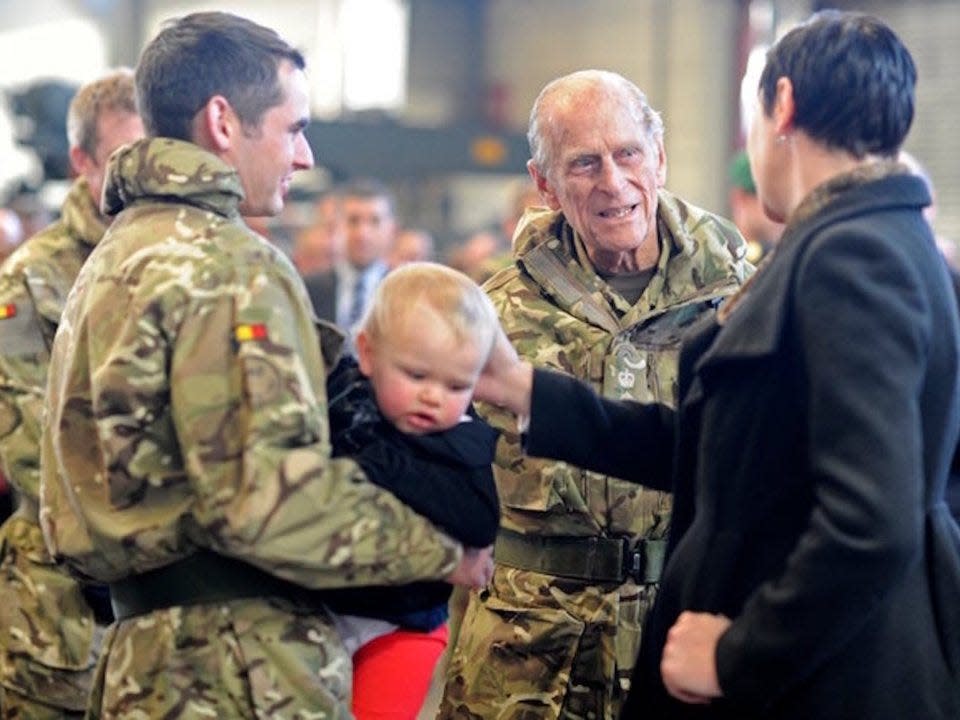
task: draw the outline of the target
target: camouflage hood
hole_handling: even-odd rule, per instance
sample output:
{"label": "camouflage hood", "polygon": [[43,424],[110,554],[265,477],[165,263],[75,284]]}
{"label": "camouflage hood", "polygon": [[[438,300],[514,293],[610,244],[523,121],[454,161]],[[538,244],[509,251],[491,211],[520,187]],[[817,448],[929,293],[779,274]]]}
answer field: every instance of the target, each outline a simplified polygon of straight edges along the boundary
{"label": "camouflage hood", "polygon": [[114,215],[134,202],[142,200],[184,202],[227,217],[238,215],[238,206],[244,195],[239,176],[236,170],[214,155],[191,143],[168,138],[148,138],[124,147],[110,158],[102,205],[107,215]]}
{"label": "camouflage hood", "polygon": [[[664,308],[699,300],[714,294],[725,295],[752,272],[752,266],[745,261],[746,243],[731,222],[688,203],[662,189],[658,194],[657,224],[661,250],[655,274],[638,302],[632,307],[596,273],[587,255],[583,241],[561,212],[535,208],[528,210],[521,219],[514,237],[516,263],[525,272],[566,311],[613,332],[633,324]],[[558,273],[558,267],[564,267],[566,272]],[[615,314],[603,308],[616,308]]]}
{"label": "camouflage hood", "polygon": [[108,222],[106,218],[101,214],[90,193],[89,185],[85,179],[81,178],[73,183],[62,207],[61,220],[70,235],[91,246],[96,245],[104,235]]}

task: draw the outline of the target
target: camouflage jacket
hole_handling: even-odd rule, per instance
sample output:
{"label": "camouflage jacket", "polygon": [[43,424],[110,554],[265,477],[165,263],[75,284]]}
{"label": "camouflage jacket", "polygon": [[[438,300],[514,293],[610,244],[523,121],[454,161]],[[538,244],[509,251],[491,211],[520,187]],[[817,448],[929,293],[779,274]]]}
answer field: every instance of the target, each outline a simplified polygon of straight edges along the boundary
{"label": "camouflage jacket", "polygon": [[325,365],[303,282],[284,255],[246,227],[237,211],[243,193],[237,173],[216,157],[189,143],[159,138],[128,145],[111,158],[103,206],[117,218],[80,273],[52,348],[48,415],[42,439],[41,522],[48,545],[78,573],[107,582],[161,566],[201,548],[240,558],[273,574],[309,587],[396,583],[447,575],[460,557],[460,546],[366,478],[353,460],[330,459],[324,383]]}
{"label": "camouflage jacket", "polygon": [[[52,559],[43,542],[37,511],[39,486],[40,434],[50,348],[70,289],[84,261],[104,234],[106,223],[93,202],[85,180],[74,182],[61,210],[61,219],[28,240],[0,267],[0,456],[5,474],[20,494],[18,511],[0,528],[0,592],[5,600],[0,606],[0,683],[6,691],[4,712],[33,717],[35,712],[82,711],[86,703],[103,628],[96,625],[95,614],[77,582]],[[10,690],[20,697],[15,708]]]}
{"label": "camouflage jacket", "polygon": [[[518,353],[538,366],[557,369],[586,380],[606,396],[675,405],[678,352],[681,330],[702,312],[711,311],[719,299],[734,292],[753,269],[744,259],[745,243],[731,222],[690,205],[666,191],[659,192],[658,231],[662,249],[655,274],[637,302],[632,307],[595,273],[581,240],[560,212],[529,210],[515,236],[515,266],[499,272],[484,285]],[[495,471],[503,512],[503,526],[519,532],[550,535],[664,538],[669,526],[670,496],[613,478],[601,476],[562,463],[525,458],[520,451],[516,430],[509,418],[486,409],[491,422],[505,432],[498,449]]]}
{"label": "camouflage jacket", "polygon": [[86,181],[81,179],[74,183],[63,205],[60,219],[30,239],[10,256],[0,269],[0,459],[5,474],[21,496],[29,499],[32,505],[37,502],[39,487],[39,444],[43,394],[45,390],[50,349],[68,293],[83,263],[105,232],[106,223],[93,202]]}

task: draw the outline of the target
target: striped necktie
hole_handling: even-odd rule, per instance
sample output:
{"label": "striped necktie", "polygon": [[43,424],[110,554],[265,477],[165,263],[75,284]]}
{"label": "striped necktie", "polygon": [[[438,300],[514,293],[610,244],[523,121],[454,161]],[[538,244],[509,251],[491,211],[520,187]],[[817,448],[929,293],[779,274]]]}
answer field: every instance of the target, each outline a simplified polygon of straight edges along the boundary
{"label": "striped necktie", "polygon": [[364,291],[364,284],[365,276],[359,273],[355,278],[349,311],[347,318],[347,330],[352,330],[356,324],[360,321],[364,308],[366,295]]}

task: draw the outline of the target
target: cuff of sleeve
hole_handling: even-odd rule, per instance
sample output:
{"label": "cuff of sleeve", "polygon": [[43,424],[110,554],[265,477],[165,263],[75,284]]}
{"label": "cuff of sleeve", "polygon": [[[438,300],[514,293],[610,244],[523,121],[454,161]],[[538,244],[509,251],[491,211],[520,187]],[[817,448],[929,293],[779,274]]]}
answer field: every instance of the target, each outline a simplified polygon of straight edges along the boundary
{"label": "cuff of sleeve", "polygon": [[731,701],[739,703],[748,703],[760,707],[776,695],[777,681],[768,671],[759,671],[754,667],[748,668],[745,664],[743,628],[734,623],[719,637],[715,652],[717,680],[724,697]]}

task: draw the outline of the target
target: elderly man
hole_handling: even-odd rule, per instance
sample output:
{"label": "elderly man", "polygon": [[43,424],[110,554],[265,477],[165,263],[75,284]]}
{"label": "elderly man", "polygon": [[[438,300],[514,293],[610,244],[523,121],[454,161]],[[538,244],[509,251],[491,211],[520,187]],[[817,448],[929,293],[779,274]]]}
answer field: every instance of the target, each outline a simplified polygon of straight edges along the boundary
{"label": "elderly man", "polygon": [[[549,210],[531,210],[524,216],[515,236],[515,265],[494,275],[485,285],[518,352],[536,365],[555,368],[586,380],[607,396],[674,405],[678,346],[683,329],[739,287],[753,268],[744,260],[745,243],[732,224],[665,192],[666,161],[661,120],[636,85],[614,73],[589,70],[574,73],[547,84],[533,105],[528,136],[532,157],[527,166]],[[615,718],[624,699],[638,648],[642,623],[656,593],[671,511],[671,496],[557,462],[524,458],[518,434],[503,415],[490,411],[491,418],[504,429],[495,468],[503,515],[495,552],[496,568],[490,587],[471,596],[450,665],[439,717],[558,718]]]}
{"label": "elderly man", "polygon": [[79,717],[84,710],[102,634],[112,617],[105,593],[73,580],[62,566],[56,564],[44,545],[38,515],[40,428],[51,344],[69,291],[84,261],[103,237],[109,221],[98,209],[108,158],[119,147],[143,136],[143,125],[136,110],[133,73],[126,69],[114,71],[79,88],[68,109],[67,132],[71,165],[78,176],[63,204],[60,220],[33,236],[0,267],[0,460],[19,497],[19,511],[2,526],[3,550],[0,560],[0,593],[4,598],[0,612],[0,701],[5,717]]}

